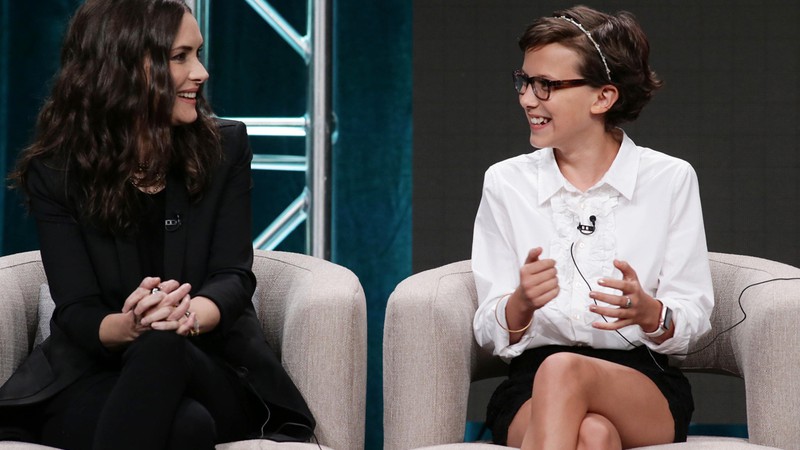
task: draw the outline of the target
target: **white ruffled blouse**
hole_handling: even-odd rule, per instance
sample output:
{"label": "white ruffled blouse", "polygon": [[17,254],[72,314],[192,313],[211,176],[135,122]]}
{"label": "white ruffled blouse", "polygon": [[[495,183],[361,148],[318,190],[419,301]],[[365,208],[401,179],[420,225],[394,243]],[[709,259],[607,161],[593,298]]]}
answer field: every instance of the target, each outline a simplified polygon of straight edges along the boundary
{"label": "white ruffled blouse", "polygon": [[[472,255],[472,265],[478,292],[479,306],[474,319],[474,333],[479,344],[506,359],[511,359],[527,349],[547,345],[582,345],[597,348],[628,349],[632,346],[616,333],[592,328],[592,322],[606,320],[588,309],[594,301],[588,297],[589,289],[620,294],[597,284],[599,278],[621,278],[621,274],[613,265],[613,259],[627,260],[636,271],[643,289],[672,309],[676,329],[673,337],[659,345],[647,339],[638,325],[619,330],[634,346],[643,344],[660,353],[680,355],[688,350],[689,345],[709,330],[713,295],[696,173],[687,162],[637,145],[625,134],[619,153],[603,178],[586,192],[579,191],[564,178],[558,169],[552,147],[496,163],[486,171],[482,198],[475,222]],[[543,247],[542,258],[553,258],[556,262],[560,291],[556,298],[534,313],[533,322],[517,344],[509,345],[508,333],[498,323],[507,326],[505,319],[506,294],[513,292],[519,284],[519,269],[533,247]],[[595,216],[595,230],[590,234],[581,234],[578,224],[591,225],[590,216]]]}

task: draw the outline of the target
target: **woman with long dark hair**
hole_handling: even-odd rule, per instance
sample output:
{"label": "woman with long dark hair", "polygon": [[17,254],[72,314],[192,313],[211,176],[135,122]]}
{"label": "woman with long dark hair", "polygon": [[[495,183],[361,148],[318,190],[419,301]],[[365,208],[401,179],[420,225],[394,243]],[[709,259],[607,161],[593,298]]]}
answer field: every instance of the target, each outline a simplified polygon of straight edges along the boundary
{"label": "woman with long dark hair", "polygon": [[49,98],[40,112],[35,140],[21,155],[12,179],[25,193],[37,225],[43,263],[55,306],[49,339],[35,350],[0,390],[0,438],[15,437],[61,448],[212,449],[216,443],[252,437],[303,440],[311,435],[315,422],[304,401],[267,344],[250,299],[255,289],[250,223],[251,155],[244,124],[214,119],[202,93],[208,74],[199,59],[204,40],[188,6],[181,0],[87,0],[71,20],[62,50],[61,65]]}

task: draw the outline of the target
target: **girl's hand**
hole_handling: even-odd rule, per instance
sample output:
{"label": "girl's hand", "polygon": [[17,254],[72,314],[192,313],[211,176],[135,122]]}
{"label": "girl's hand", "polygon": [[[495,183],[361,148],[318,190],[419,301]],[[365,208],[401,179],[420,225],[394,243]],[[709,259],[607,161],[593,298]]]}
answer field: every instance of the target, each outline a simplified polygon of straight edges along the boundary
{"label": "girl's hand", "polygon": [[533,310],[539,309],[557,296],[559,292],[559,288],[554,259],[538,259],[542,252],[542,248],[538,247],[529,251],[528,255],[524,264],[520,270],[520,283],[515,293],[524,302]]}
{"label": "girl's hand", "polygon": [[597,284],[620,291],[621,295],[616,295],[593,291],[588,294],[591,298],[614,306],[605,306],[591,305],[589,309],[593,312],[609,318],[613,318],[618,320],[598,321],[593,323],[594,328],[606,330],[617,330],[630,325],[638,325],[645,331],[653,331],[658,328],[661,310],[661,303],[645,292],[642,288],[635,271],[626,261],[614,260],[615,267],[621,271],[623,276],[621,280],[613,279],[599,279]]}
{"label": "girl's hand", "polygon": [[538,259],[542,252],[542,248],[538,247],[530,250],[523,265],[520,269],[520,284],[510,297],[506,306],[506,321],[508,325],[509,337],[509,342],[512,346],[521,339],[522,334],[532,323],[534,311],[542,307],[556,297],[559,292],[557,273],[554,259]]}

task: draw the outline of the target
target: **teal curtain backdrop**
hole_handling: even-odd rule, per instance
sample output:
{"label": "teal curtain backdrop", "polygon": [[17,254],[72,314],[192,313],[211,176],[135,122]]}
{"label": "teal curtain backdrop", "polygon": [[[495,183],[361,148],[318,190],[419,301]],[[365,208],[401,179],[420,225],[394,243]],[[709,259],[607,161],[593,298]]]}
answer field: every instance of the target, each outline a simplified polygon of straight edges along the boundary
{"label": "teal curtain backdrop", "polygon": [[412,219],[412,2],[405,0],[362,1],[349,0],[335,2],[334,109],[339,118],[339,139],[334,147],[333,192],[333,260],[349,268],[358,275],[365,290],[368,304],[368,355],[366,449],[381,449],[383,444],[382,341],[386,300],[396,285],[411,273]]}
{"label": "teal curtain backdrop", "polygon": [[[80,1],[74,0],[48,0],[33,2],[25,2],[13,0],[0,0],[0,37],[0,160],[3,175],[12,169],[18,153],[30,141],[39,107],[49,90],[49,82],[59,65],[59,53],[62,36],[70,15]],[[16,192],[0,188],[0,205],[3,211],[1,252],[5,255],[38,247],[33,223],[26,215]]]}
{"label": "teal curtain backdrop", "polygon": [[[412,2],[397,0],[370,2],[339,0],[333,2],[333,107],[336,118],[336,139],[331,155],[332,220],[332,260],[351,269],[361,279],[368,301],[368,368],[366,449],[382,448],[382,335],[386,300],[396,284],[411,273],[412,39]],[[222,116],[298,116],[306,113],[306,73],[304,63],[242,0],[212,1],[211,29],[207,38],[211,80],[207,89],[216,112]],[[80,0],[45,0],[34,2],[0,0],[0,163],[5,174],[12,168],[18,152],[31,140],[36,114],[49,89],[49,81],[58,67],[60,44],[67,21]],[[305,182],[302,173],[254,172],[254,237],[301,192]],[[15,191],[0,190],[2,255],[38,248],[33,222],[26,215]],[[252,138],[255,152],[277,154],[304,154],[304,141],[298,138]],[[279,0],[272,4],[300,33],[305,33],[306,1]],[[303,229],[296,230],[277,249],[301,252],[306,248]]]}

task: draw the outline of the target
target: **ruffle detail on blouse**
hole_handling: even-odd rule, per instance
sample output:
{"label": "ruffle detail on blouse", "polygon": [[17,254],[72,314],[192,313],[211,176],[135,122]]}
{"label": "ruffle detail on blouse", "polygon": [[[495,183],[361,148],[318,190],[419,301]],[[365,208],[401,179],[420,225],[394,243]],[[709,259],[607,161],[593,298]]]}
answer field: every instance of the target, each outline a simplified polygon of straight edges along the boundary
{"label": "ruffle detail on blouse", "polygon": [[[619,192],[608,184],[604,184],[591,189],[585,193],[572,189],[562,188],[550,199],[557,236],[550,244],[550,253],[557,263],[561,292],[559,296],[571,303],[568,299],[574,298],[573,288],[584,290],[588,293],[588,289],[582,279],[575,283],[575,277],[581,277],[573,263],[573,253],[580,271],[595,291],[614,292],[606,288],[602,288],[596,283],[599,278],[612,276],[615,269],[611,263],[615,257],[616,245],[615,233],[616,225],[614,210],[619,203]],[[591,225],[590,216],[595,216],[595,231],[589,235],[582,234],[577,228],[578,224]],[[570,309],[578,306],[562,304],[559,309],[563,314],[571,315]],[[578,251],[574,248],[571,255],[570,247],[585,244],[585,250]],[[586,306],[590,301],[587,294]]]}

